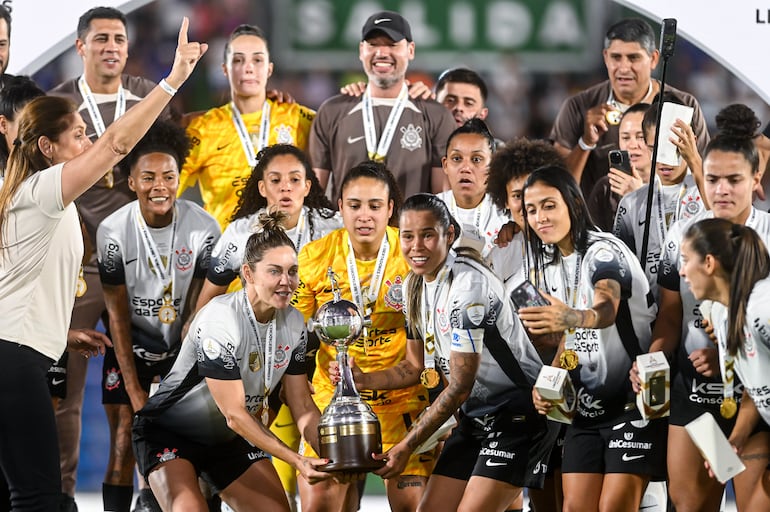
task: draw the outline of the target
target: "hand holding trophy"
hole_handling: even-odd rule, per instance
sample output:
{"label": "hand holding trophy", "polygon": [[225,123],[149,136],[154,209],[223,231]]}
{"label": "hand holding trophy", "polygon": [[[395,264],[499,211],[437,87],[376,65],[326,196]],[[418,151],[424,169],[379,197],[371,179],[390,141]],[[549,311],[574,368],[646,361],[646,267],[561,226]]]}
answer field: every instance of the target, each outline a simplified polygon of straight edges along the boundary
{"label": "hand holding trophy", "polygon": [[366,472],[381,468],[383,463],[372,458],[370,454],[382,452],[381,430],[378,418],[371,408],[360,396],[355,386],[348,360],[348,348],[361,334],[365,326],[364,318],[358,307],[352,302],[341,298],[334,271],[330,267],[328,272],[334,297],[332,301],[326,302],[317,311],[315,317],[308,322],[308,329],[317,333],[321,341],[335,347],[337,351],[336,357],[340,373],[333,398],[324,411],[319,422],[319,456],[331,461],[318,469],[325,471]]}

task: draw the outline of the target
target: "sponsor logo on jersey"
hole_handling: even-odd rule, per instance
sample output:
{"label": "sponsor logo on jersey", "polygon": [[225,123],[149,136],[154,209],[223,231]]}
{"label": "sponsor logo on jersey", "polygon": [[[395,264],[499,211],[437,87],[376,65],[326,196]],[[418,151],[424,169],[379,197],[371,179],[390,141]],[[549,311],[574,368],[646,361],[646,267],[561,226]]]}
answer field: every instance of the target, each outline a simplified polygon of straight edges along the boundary
{"label": "sponsor logo on jersey", "polygon": [[211,338],[206,338],[208,339],[204,339],[201,345],[203,352],[209,359],[214,360],[218,358],[221,352],[221,348],[220,344]]}
{"label": "sponsor logo on jersey", "polygon": [[578,392],[578,408],[581,415],[590,418],[597,418],[606,414],[601,400],[595,399],[582,386]]}
{"label": "sponsor logo on jersey", "polygon": [[485,310],[484,306],[480,304],[472,304],[466,307],[466,315],[468,319],[473,325],[478,326],[480,325],[484,318]]}
{"label": "sponsor logo on jersey", "polygon": [[421,137],[422,127],[416,126],[411,123],[404,127],[399,128],[402,134],[400,142],[402,148],[410,151],[414,151],[422,147],[422,135]]}

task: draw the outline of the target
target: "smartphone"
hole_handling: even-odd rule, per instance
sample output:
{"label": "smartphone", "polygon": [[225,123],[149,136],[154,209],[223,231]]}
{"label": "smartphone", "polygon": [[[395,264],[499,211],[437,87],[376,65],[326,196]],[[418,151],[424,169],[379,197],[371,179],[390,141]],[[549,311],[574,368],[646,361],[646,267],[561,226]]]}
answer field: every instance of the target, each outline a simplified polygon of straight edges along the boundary
{"label": "smartphone", "polygon": [[632,171],[630,159],[628,151],[622,150],[611,150],[608,155],[609,163],[609,167],[617,169],[631,176]]}
{"label": "smartphone", "polygon": [[511,292],[511,298],[517,310],[525,307],[546,306],[551,305],[548,301],[530,281],[526,280],[521,284],[519,285]]}

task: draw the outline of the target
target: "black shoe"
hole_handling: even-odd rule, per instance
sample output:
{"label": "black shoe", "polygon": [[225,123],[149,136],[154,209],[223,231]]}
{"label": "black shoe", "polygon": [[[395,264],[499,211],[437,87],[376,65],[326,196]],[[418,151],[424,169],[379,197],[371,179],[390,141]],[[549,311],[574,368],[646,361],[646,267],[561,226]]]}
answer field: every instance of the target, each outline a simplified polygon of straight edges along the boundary
{"label": "black shoe", "polygon": [[62,493],[60,500],[59,511],[62,512],[78,512],[78,508],[74,498],[66,494]]}
{"label": "black shoe", "polygon": [[136,500],[134,508],[132,512],[162,512],[162,511],[150,488],[140,489],[139,495]]}

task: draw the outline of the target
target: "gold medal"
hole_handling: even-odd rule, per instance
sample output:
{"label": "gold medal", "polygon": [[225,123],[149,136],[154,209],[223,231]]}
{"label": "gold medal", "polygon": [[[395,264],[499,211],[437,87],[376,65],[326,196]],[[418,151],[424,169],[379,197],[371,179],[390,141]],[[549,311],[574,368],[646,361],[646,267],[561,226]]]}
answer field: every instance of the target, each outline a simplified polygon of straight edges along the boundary
{"label": "gold medal", "polygon": [[737,404],[735,399],[731,397],[725,397],[720,406],[720,413],[722,417],[726,419],[730,419],[734,417],[738,409]]}
{"label": "gold medal", "polygon": [[569,371],[573,370],[578,367],[579,358],[577,353],[574,350],[568,349],[563,351],[560,355],[559,359],[561,368]]}
{"label": "gold medal", "polygon": [[438,386],[440,380],[440,376],[438,372],[433,368],[425,368],[421,373],[420,380],[424,387],[428,389],[432,389]]}
{"label": "gold medal", "polygon": [[78,277],[76,287],[76,297],[79,298],[85,295],[87,291],[87,284],[84,278],[83,268],[81,266]]}
{"label": "gold medal", "polygon": [[618,125],[620,122],[622,114],[619,110],[614,109],[606,112],[605,117],[606,121],[611,125]]}
{"label": "gold medal", "polygon": [[158,317],[161,322],[165,324],[169,324],[173,323],[176,319],[177,315],[175,308],[172,306],[167,304],[160,307],[158,311]]}
{"label": "gold medal", "polygon": [[105,186],[110,189],[114,188],[114,174],[113,169],[109,169],[104,175]]}
{"label": "gold medal", "polygon": [[265,397],[263,403],[262,413],[261,416],[261,421],[266,428],[269,424],[269,409],[267,405],[267,397]]}
{"label": "gold medal", "polygon": [[376,153],[369,153],[368,155],[370,159],[371,160],[380,163],[384,163],[385,161],[386,156],[384,155],[380,155]]}

